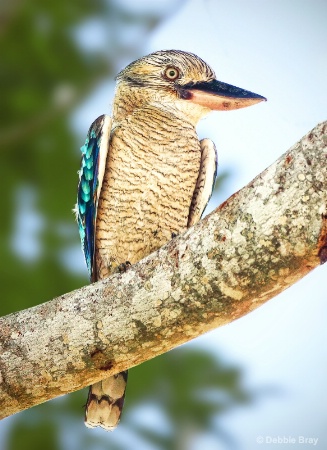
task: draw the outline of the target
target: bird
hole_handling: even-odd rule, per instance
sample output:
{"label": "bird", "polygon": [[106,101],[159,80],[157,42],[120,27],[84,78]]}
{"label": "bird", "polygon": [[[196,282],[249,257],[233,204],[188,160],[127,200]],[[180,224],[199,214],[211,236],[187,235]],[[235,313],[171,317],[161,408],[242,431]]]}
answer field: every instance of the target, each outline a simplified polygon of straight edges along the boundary
{"label": "bird", "polygon": [[[213,110],[226,111],[247,107],[266,100],[265,97],[217,80],[213,69],[197,55],[179,50],[160,50],[143,57],[129,64],[116,77],[116,87],[111,116],[103,114],[93,122],[88,132],[85,143],[81,148],[82,158],[75,211],[83,250],[91,282],[96,282],[116,272],[125,272],[128,268],[198,222],[212,194],[218,168],[217,153],[214,143],[209,139],[199,140],[196,130],[197,122]],[[92,428],[99,426],[108,431],[114,430],[120,419],[124,401],[128,372],[124,371],[92,385],[89,390],[85,413],[85,425]]]}

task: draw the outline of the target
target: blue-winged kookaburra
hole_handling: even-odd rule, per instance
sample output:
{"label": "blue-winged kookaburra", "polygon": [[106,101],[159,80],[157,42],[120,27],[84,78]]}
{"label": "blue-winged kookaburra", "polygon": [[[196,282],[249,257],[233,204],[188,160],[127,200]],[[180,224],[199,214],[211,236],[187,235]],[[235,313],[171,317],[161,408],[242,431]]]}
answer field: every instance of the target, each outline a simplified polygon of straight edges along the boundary
{"label": "blue-winged kookaburra", "polygon": [[[140,260],[166,243],[176,234],[180,233],[199,221],[211,195],[217,171],[217,158],[215,146],[209,138],[199,141],[195,128],[199,120],[213,110],[231,110],[245,107],[266,100],[261,96],[216,80],[214,71],[201,59],[193,54],[175,50],[155,52],[132,63],[118,74],[112,116],[101,115],[90,127],[83,149],[76,211],[82,245],[91,281],[101,280],[116,271]],[[90,386],[86,408],[85,421],[88,427],[100,426],[107,430],[113,430],[119,421],[123,405],[127,378],[127,370]]]}

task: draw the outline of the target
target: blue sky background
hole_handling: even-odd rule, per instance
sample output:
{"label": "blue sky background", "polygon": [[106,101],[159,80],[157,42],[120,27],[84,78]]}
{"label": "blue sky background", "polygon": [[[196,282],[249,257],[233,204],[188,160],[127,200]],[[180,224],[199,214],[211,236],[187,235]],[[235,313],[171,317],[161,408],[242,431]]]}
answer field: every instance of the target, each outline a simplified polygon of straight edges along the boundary
{"label": "blue sky background", "polygon": [[[318,123],[327,119],[327,47],[327,3],[323,1],[240,1],[192,1],[187,3],[181,11],[157,31],[148,45],[148,51],[175,46],[197,53],[214,67],[218,79],[240,86],[266,96],[269,102],[246,110],[211,114],[199,127],[199,136],[212,138],[218,146],[220,169],[230,169],[231,175],[219,198],[214,200],[220,202],[250,181]],[[236,359],[245,365],[249,386],[271,385],[278,388],[278,392],[250,408],[238,411],[225,419],[225,426],[236,434],[246,450],[256,448],[256,436],[263,436],[268,447],[274,446],[265,440],[272,436],[314,437],[318,438],[319,448],[327,448],[327,399],[325,384],[327,368],[326,359],[326,320],[327,316],[326,295],[326,267],[320,267],[298,283],[256,311],[230,325],[217,330],[195,341],[193,345],[207,345],[222,352],[231,360]],[[279,448],[289,448],[290,444],[277,444]]]}

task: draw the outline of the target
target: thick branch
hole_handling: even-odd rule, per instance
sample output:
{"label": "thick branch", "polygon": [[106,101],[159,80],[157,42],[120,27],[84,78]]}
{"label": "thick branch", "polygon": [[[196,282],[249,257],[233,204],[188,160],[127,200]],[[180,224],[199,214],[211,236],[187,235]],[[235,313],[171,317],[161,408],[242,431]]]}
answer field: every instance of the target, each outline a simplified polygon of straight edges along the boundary
{"label": "thick branch", "polygon": [[62,394],[76,390],[163,353],[205,332],[242,316],[290,286],[327,258],[327,123],[319,125],[270,167],[196,226],[174,239],[161,249],[130,268],[125,274],[117,274],[105,280],[75,291],[33,308],[0,318],[0,401],[2,418]]}

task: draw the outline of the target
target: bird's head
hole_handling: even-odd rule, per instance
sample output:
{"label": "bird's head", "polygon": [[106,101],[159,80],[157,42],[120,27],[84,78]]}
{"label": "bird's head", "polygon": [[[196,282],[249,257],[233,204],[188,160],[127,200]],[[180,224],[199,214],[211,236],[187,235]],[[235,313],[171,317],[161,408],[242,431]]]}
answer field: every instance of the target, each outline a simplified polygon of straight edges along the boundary
{"label": "bird's head", "polygon": [[117,75],[117,87],[113,112],[116,120],[121,119],[131,113],[137,108],[152,104],[164,109],[175,110],[195,125],[199,119],[212,110],[230,110],[242,108],[266,100],[264,97],[246,90],[216,80],[214,71],[200,58],[194,54],[176,50],[169,50],[156,52],[141,58],[131,63]]}

